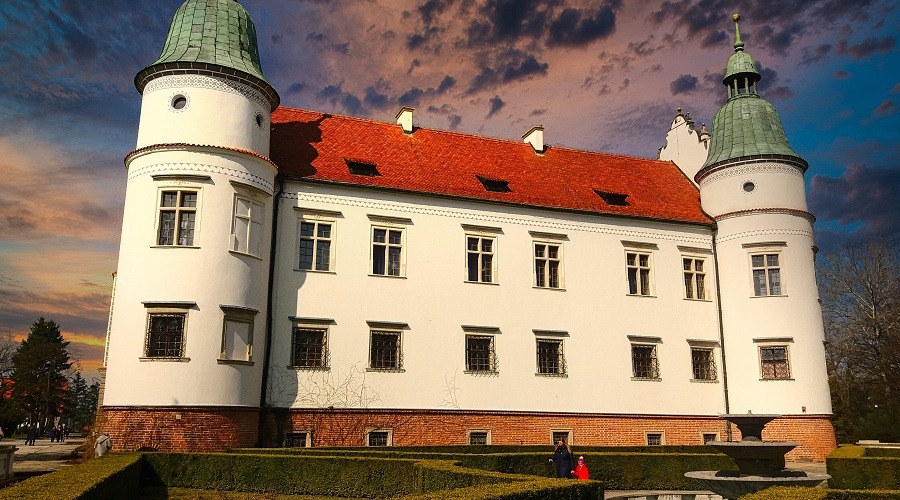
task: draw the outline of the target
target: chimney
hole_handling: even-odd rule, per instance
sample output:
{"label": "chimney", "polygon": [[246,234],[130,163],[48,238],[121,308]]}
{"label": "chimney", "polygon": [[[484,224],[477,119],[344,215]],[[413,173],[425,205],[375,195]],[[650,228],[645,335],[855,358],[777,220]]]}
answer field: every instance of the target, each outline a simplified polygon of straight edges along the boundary
{"label": "chimney", "polygon": [[525,142],[530,144],[536,153],[540,154],[544,152],[543,127],[542,125],[538,125],[531,128],[527,133],[522,136],[524,141]]}
{"label": "chimney", "polygon": [[403,132],[408,134],[413,132],[413,114],[414,108],[405,106],[401,107],[396,116],[396,121],[402,128]]}

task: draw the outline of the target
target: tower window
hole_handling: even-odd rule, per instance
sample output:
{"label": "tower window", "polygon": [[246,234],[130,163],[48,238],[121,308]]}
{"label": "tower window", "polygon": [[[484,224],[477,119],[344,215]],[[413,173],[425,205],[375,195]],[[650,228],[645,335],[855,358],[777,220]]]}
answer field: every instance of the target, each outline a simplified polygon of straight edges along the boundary
{"label": "tower window", "polygon": [[751,255],[751,259],[754,291],[754,296],[777,296],[782,295],[782,288],[780,272],[779,254],[763,254]]}
{"label": "tower window", "polygon": [[259,128],[262,128],[263,124],[263,118],[261,114],[259,113],[258,112],[255,116],[255,120],[256,124]]}
{"label": "tower window", "polygon": [[743,184],[743,190],[748,193],[749,193],[755,190],[755,185],[752,181],[748,181]]}
{"label": "tower window", "polygon": [[159,210],[159,221],[157,245],[164,246],[193,246],[197,209],[198,193],[194,191],[162,191]]}
{"label": "tower window", "polygon": [[173,97],[171,101],[171,105],[172,109],[177,110],[183,110],[188,105],[188,100],[186,96],[181,94],[178,94]]}

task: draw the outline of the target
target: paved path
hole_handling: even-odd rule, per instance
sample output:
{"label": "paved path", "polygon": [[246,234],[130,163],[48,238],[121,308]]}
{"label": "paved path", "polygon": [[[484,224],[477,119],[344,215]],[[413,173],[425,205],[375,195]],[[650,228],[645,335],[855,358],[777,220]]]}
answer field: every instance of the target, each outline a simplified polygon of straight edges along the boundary
{"label": "paved path", "polygon": [[66,462],[74,458],[73,452],[83,444],[83,438],[71,438],[65,443],[50,443],[49,439],[37,439],[34,446],[26,446],[23,439],[3,439],[0,444],[14,444],[17,448],[14,454],[13,470],[14,475],[27,476],[54,471],[68,465]]}

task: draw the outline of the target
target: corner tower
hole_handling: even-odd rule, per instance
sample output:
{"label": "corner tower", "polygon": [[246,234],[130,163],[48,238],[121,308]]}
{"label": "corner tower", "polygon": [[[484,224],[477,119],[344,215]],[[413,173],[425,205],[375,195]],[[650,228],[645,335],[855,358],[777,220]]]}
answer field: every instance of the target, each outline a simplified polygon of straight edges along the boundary
{"label": "corner tower", "polygon": [[234,0],[186,0],[175,14],[160,57],[135,77],[135,86],[143,96],[137,148],[126,156],[127,180],[122,236],[108,340],[102,428],[109,432],[117,449],[216,450],[257,444],[265,337],[273,191],[277,169],[269,159],[270,116],[280,97],[263,75],[259,61],[255,27],[246,10]]}
{"label": "corner tower", "polygon": [[[702,208],[716,220],[715,242],[720,276],[724,354],[727,366],[729,413],[769,413],[810,420],[807,425],[821,434],[814,439],[824,447],[834,447],[834,436],[830,424],[831,409],[825,364],[823,325],[814,270],[813,216],[807,208],[804,178],[808,165],[788,144],[778,113],[771,104],[758,95],[757,85],[761,77],[751,56],[744,49],[735,15],[735,52],[729,59],[723,82],[727,90],[727,101],[715,115],[708,158],[694,178],[700,187]],[[807,444],[808,440],[794,433],[793,437]]]}

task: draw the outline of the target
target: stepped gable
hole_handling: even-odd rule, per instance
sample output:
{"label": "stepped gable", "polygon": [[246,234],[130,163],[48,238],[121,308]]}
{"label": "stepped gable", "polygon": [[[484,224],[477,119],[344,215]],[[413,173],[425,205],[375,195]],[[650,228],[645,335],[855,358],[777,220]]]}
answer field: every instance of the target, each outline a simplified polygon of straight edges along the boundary
{"label": "stepped gable", "polygon": [[[548,146],[540,156],[526,143],[416,127],[413,133],[405,134],[399,125],[279,106],[272,115],[271,157],[285,178],[303,179],[542,207],[711,225],[711,219],[701,210],[698,190],[672,162],[646,159]],[[348,161],[374,165],[375,175],[351,174]],[[505,190],[487,190],[491,180],[508,183]],[[601,197],[598,192],[627,196],[624,205],[616,204],[616,196]]]}

